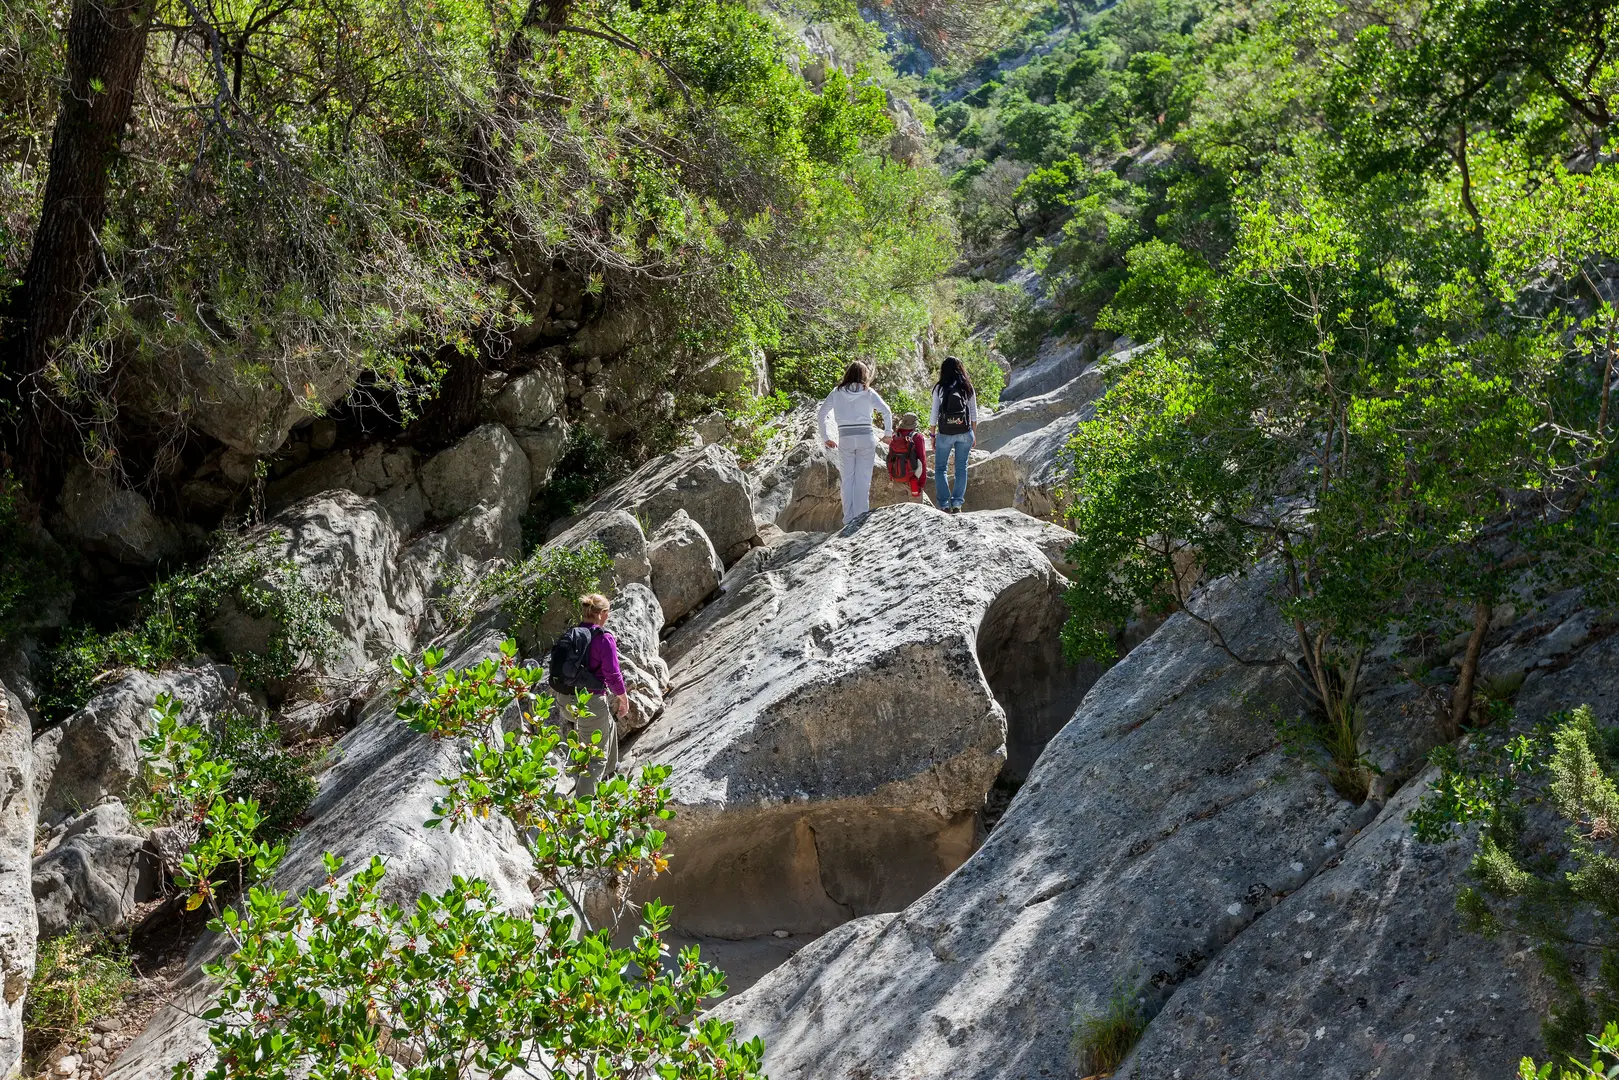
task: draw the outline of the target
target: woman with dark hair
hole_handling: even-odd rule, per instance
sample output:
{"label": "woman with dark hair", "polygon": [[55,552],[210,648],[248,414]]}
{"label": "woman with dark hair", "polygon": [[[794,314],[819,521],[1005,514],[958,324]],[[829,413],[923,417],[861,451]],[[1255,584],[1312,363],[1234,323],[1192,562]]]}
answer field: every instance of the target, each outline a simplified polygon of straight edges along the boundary
{"label": "woman with dark hair", "polygon": [[[974,443],[978,416],[975,390],[962,362],[957,357],[949,356],[942,363],[938,382],[933,389],[929,428],[935,442],[935,481],[937,506],[948,513],[959,513],[965,500],[969,451]],[[949,464],[954,453],[954,473],[950,475]]]}
{"label": "woman with dark hair", "polygon": [[[874,410],[883,416],[883,438],[893,436],[893,416],[890,408],[878,393],[870,388],[871,372],[866,364],[856,361],[849,365],[841,382],[822,402],[817,412],[817,427],[828,449],[838,449],[843,518],[845,526],[868,511],[877,440],[872,424]],[[837,426],[836,439],[826,428],[828,417],[834,418]]]}

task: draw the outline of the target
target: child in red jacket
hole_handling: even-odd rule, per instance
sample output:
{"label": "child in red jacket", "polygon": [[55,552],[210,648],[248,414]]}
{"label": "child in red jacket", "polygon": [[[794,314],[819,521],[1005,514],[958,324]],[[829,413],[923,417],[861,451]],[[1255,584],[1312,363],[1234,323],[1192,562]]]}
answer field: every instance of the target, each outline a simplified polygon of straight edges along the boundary
{"label": "child in red jacket", "polygon": [[924,437],[919,429],[919,420],[915,413],[906,413],[901,416],[888,450],[887,464],[890,477],[896,482],[908,484],[912,498],[920,495],[926,485],[926,450]]}

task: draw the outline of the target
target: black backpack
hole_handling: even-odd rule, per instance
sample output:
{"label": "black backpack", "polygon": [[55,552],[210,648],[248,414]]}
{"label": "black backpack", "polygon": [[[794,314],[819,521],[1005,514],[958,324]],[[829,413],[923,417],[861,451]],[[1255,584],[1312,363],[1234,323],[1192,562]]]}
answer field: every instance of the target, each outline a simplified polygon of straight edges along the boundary
{"label": "black backpack", "polygon": [[578,625],[565,632],[552,647],[549,658],[549,682],[553,689],[566,692],[582,689],[597,691],[604,689],[604,682],[588,667],[588,652],[600,628],[586,625]]}
{"label": "black backpack", "polygon": [[968,394],[964,386],[958,383],[941,389],[941,404],[939,415],[938,431],[943,434],[960,434],[968,432],[971,427],[969,417]]}

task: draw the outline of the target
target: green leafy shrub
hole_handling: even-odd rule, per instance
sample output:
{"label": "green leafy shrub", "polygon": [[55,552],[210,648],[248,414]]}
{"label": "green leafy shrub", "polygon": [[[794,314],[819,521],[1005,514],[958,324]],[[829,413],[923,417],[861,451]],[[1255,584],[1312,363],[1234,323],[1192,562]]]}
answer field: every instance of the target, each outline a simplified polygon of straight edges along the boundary
{"label": "green leafy shrub", "polygon": [[728,410],[726,414],[731,423],[732,441],[740,461],[746,465],[758,459],[779,430],[779,426],[772,422],[790,409],[791,401],[783,391],[777,390],[767,395],[747,395],[742,403]]}
{"label": "green leafy shrub", "polygon": [[126,947],[117,940],[76,929],[65,934],[39,943],[35,969],[24,1004],[25,1059],[33,1069],[43,1064],[40,1057],[62,1042],[80,1042],[89,1036],[92,1022],[109,1015],[135,984]]}
{"label": "green leafy shrub", "polygon": [[452,627],[466,626],[477,613],[496,600],[514,629],[529,640],[539,633],[553,604],[560,599],[577,615],[578,597],[597,590],[612,567],[612,559],[600,543],[593,540],[577,549],[539,548],[518,565],[484,575],[468,583],[457,572],[446,576],[441,597],[434,602]]}
{"label": "green leafy shrub", "polygon": [[[662,823],[671,817],[664,765],[609,778],[584,799],[563,795],[561,781],[590,769],[604,754],[598,735],[585,744],[550,721],[555,702],[541,691],[542,670],[519,665],[516,642],[506,641],[497,656],[463,669],[443,668],[443,651],[427,650],[420,663],[395,657],[399,716],[428,737],[469,740],[463,773],[445,779],[429,827],[455,828],[500,813],[522,828],[540,878],[553,886],[527,912],[509,913],[488,882],[455,878],[449,888],[404,908],[381,899],[384,864],[377,858],[344,880],[342,859],[326,855],[327,884],[298,898],[256,886],[241,906],[220,911],[209,925],[235,947],[204,968],[222,987],[218,1004],[208,1015],[215,1062],[204,1075],[210,1080],[235,1078],[246,1061],[256,1076],[388,1077],[417,1080],[476,1072],[496,1076],[524,1070],[678,1080],[755,1080],[764,1048],[758,1040],[736,1045],[730,1024],[700,1017],[704,1004],[723,992],[724,978],[688,946],[673,965],[664,963],[670,908],[649,901],[629,948],[614,947],[613,927],[594,927],[585,912],[584,890],[609,878],[626,896],[635,880],[666,869]],[[521,710],[522,730],[504,730],[512,706]],[[179,1080],[197,1075],[189,1061],[176,1069]]]}
{"label": "green leafy shrub", "polygon": [[209,902],[217,914],[221,872],[234,873],[237,891],[272,868],[285,850],[280,840],[315,795],[315,786],[304,767],[271,733],[267,720],[228,712],[219,717],[213,732],[181,723],[182,702],[167,693],[159,695],[150,711],[152,732],[141,740],[144,785],[133,805],[136,818],[148,827],[169,826],[178,829],[188,850],[173,871],[178,882],[191,894],[188,911]]}
{"label": "green leafy shrub", "polygon": [[625,471],[625,465],[600,433],[582,424],[571,427],[564,451],[548,481],[532,499],[524,523],[530,527],[524,541],[534,546],[543,540],[543,529],[552,521],[577,513],[598,492],[609,485]]}
{"label": "green leafy shrub", "polygon": [[1583,1061],[1571,1055],[1567,1066],[1548,1061],[1537,1069],[1533,1059],[1526,1057],[1520,1061],[1519,1080],[1615,1080],[1619,1075],[1619,1023],[1609,1021],[1600,1036],[1594,1035],[1587,1037],[1591,1048],[1589,1061]]}
{"label": "green leafy shrub", "polygon": [[1146,1027],[1146,1020],[1139,994],[1122,982],[1116,985],[1103,1010],[1082,1016],[1074,1033],[1073,1046],[1081,1073],[1085,1075],[1103,1075],[1111,1073],[1128,1055],[1140,1038]]}
{"label": "green leafy shrub", "polygon": [[251,544],[237,535],[221,534],[211,555],[200,569],[170,577],[154,585],[141,600],[134,624],[106,633],[85,625],[69,629],[49,653],[41,682],[39,709],[46,719],[61,719],[86,702],[98,680],[122,668],[155,669],[196,656],[208,644],[210,623],[225,602],[233,601],[248,615],[269,620],[272,629],[265,653],[231,657],[244,679],[254,683],[288,676],[306,664],[319,664],[330,656],[338,640],[330,622],[339,610],[338,600],[307,585],[295,563],[271,558],[262,550],[279,539],[273,532],[264,544]]}
{"label": "green leafy shrub", "polygon": [[[1530,733],[1470,735],[1459,747],[1441,747],[1432,757],[1441,772],[1409,819],[1415,836],[1428,843],[1449,839],[1469,826],[1479,825],[1477,849],[1469,870],[1473,883],[1459,893],[1457,905],[1466,926],[1487,936],[1507,931],[1531,938],[1556,992],[1542,1035],[1555,1058],[1569,1060],[1591,1048],[1590,1034],[1619,1021],[1619,845],[1619,793],[1614,762],[1607,750],[1614,729],[1601,727],[1588,705],[1552,716]],[[1561,835],[1545,828],[1548,821],[1561,827]]]}

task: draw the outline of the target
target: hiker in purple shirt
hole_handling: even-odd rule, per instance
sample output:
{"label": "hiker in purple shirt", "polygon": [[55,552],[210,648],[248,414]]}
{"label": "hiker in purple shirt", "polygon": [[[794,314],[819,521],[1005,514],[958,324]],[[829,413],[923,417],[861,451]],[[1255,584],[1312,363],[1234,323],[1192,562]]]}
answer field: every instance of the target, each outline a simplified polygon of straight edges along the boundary
{"label": "hiker in purple shirt", "polygon": [[576,777],[574,793],[576,797],[593,795],[598,783],[616,770],[618,758],[618,742],[614,715],[621,719],[627,715],[629,702],[614,635],[604,628],[610,613],[610,600],[599,594],[590,594],[580,598],[582,622],[559,641],[557,648],[567,650],[563,642],[585,643],[578,640],[588,634],[588,645],[584,650],[583,663],[569,662],[567,656],[554,660],[552,667],[552,685],[560,690],[589,689],[591,695],[583,713],[575,721],[579,739],[588,743],[595,732],[602,732],[601,746],[605,756],[594,762],[589,772]]}

